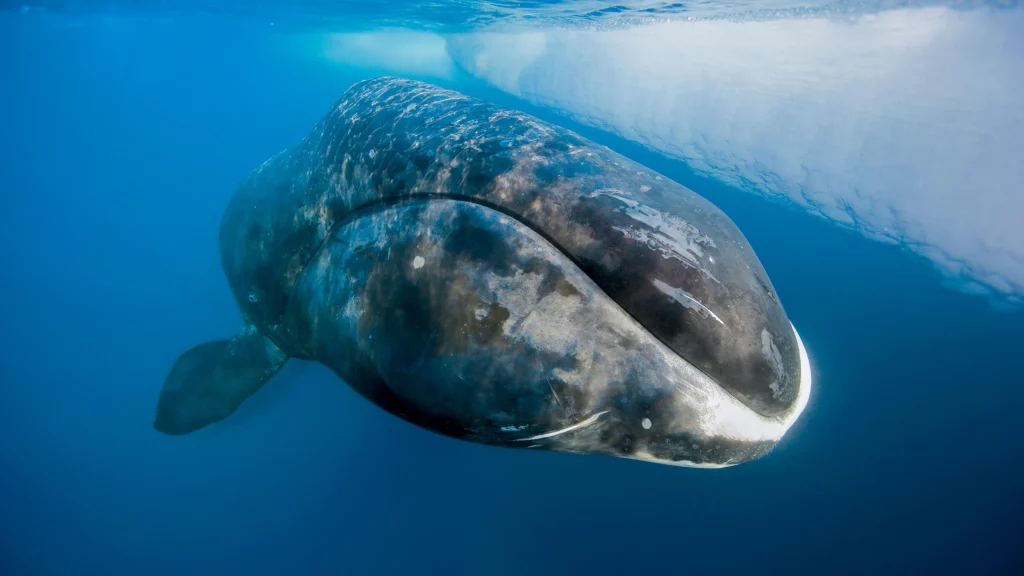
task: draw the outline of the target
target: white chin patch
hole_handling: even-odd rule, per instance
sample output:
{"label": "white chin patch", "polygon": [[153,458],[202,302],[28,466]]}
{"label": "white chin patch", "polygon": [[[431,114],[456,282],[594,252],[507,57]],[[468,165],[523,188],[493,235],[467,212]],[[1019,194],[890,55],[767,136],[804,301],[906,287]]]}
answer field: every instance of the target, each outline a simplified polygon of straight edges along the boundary
{"label": "white chin patch", "polygon": [[[804,410],[808,402],[812,386],[812,376],[810,364],[805,347],[794,326],[793,329],[800,355],[800,379],[797,397],[790,409],[775,417],[764,417],[739,402],[715,385],[718,394],[709,395],[703,408],[703,417],[699,427],[701,435],[710,438],[725,438],[741,442],[778,442],[792,426]],[[700,468],[724,468],[747,462],[746,458],[735,461],[698,463],[682,460],[676,461],[661,459],[645,452],[637,452],[627,458],[676,466]]]}
{"label": "white chin patch", "polygon": [[791,427],[802,413],[808,402],[812,386],[812,374],[808,356],[803,343],[794,325],[793,329],[799,351],[800,359],[800,381],[799,385],[798,396],[793,406],[785,419],[785,427],[783,433]]}

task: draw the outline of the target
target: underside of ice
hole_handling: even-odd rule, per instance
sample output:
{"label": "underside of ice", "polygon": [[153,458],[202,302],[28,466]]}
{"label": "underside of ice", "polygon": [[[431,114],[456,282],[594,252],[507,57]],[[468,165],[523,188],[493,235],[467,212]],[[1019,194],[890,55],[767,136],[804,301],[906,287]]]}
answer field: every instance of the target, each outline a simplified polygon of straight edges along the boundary
{"label": "underside of ice", "polygon": [[744,190],[784,200],[876,239],[901,243],[930,260],[961,289],[991,295],[1004,302],[1022,303],[1024,285],[1024,10],[922,8],[881,12],[850,18],[815,17],[748,21],[709,20],[673,21],[616,29],[548,28],[486,30],[444,36],[444,50],[435,42],[416,41],[424,75],[448,76],[452,64],[503,90],[683,161],[694,170]]}

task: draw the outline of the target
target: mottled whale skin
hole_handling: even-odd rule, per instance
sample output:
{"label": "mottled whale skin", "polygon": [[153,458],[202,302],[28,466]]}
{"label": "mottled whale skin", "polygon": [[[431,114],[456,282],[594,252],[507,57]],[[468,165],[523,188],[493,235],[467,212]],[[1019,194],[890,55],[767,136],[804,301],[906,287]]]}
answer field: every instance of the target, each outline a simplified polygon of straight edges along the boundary
{"label": "mottled whale skin", "polygon": [[170,370],[159,400],[155,428],[169,434],[186,434],[227,417],[293,357],[321,362],[378,406],[421,427],[464,440],[500,446],[610,455],[684,466],[721,467],[749,461],[769,453],[806,405],[812,379],[806,353],[766,274],[744,236],[724,213],[690,190],[602,146],[536,118],[425,83],[397,78],[381,78],[355,83],[302,141],[265,162],[239,188],[223,216],[220,237],[222,263],[246,327],[232,338],[202,344],[184,353]]}

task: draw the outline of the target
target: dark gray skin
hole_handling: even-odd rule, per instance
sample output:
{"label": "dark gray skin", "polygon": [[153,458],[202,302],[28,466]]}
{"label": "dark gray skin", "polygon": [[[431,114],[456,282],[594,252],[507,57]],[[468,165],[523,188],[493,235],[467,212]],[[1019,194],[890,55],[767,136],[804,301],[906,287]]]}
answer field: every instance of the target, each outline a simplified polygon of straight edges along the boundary
{"label": "dark gray skin", "polygon": [[169,434],[186,434],[227,417],[292,357],[322,362],[373,403],[419,426],[450,436],[493,445],[612,455],[689,466],[727,466],[755,459],[770,451],[803,409],[811,382],[806,356],[768,278],[745,238],[725,214],[692,191],[561,127],[427,84],[392,77],[354,84],[305,139],[264,163],[238,190],[223,218],[220,237],[222,262],[247,328],[232,339],[203,344],[181,355],[167,378],[157,411],[155,428]]}

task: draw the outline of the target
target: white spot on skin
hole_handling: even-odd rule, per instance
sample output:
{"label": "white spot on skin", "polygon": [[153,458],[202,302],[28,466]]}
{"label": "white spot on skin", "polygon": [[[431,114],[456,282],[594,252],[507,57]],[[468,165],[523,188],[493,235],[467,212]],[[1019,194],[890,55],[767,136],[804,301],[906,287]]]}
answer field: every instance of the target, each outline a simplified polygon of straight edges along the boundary
{"label": "white spot on skin", "polygon": [[488,314],[488,309],[483,307],[475,309],[474,315],[477,320],[481,320],[485,318]]}
{"label": "white spot on skin", "polygon": [[648,192],[651,188],[650,186],[646,185],[641,185],[640,188],[640,192],[643,193]]}
{"label": "white spot on skin", "polygon": [[416,256],[413,261],[413,266],[416,270],[417,269],[421,268],[425,263],[425,259],[424,258],[420,256]]}
{"label": "white spot on skin", "polygon": [[644,418],[641,423],[643,429],[648,430],[650,429],[652,425],[652,421],[648,418]]}

